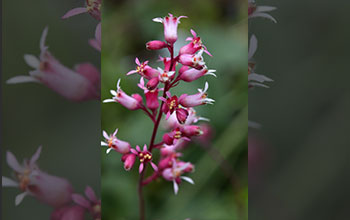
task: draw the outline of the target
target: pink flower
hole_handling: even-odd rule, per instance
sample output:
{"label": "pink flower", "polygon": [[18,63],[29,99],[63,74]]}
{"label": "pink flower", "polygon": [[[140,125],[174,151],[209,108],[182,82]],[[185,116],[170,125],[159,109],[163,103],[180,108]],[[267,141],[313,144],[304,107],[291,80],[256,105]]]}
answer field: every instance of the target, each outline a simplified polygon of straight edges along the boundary
{"label": "pink flower", "polygon": [[203,132],[200,127],[201,126],[191,125],[186,125],[182,127],[181,128],[181,133],[185,136],[189,137],[202,135],[203,133]]}
{"label": "pink flower", "polygon": [[[162,61],[164,64],[164,71],[170,71],[171,63],[171,58],[169,57],[163,57],[159,56],[159,61]],[[176,65],[173,65],[171,71],[176,71]]]}
{"label": "pink flower", "polygon": [[82,207],[78,205],[73,205],[69,206],[65,206],[61,208],[54,210],[54,211],[51,215],[50,220],[84,220],[85,218],[85,209]]}
{"label": "pink flower", "polygon": [[159,73],[158,71],[152,68],[148,65],[148,61],[141,63],[137,57],[135,60],[135,62],[137,65],[137,66],[136,70],[132,70],[127,73],[127,75],[131,75],[132,74],[137,73],[142,76],[146,78],[147,79],[151,79],[155,77],[158,77]]}
{"label": "pink flower", "polygon": [[190,66],[199,70],[203,69],[205,67],[205,63],[202,55],[204,50],[202,48],[198,53],[193,55],[189,54],[184,54],[179,56],[179,62],[184,65],[189,66]]}
{"label": "pink flower", "polygon": [[175,17],[171,14],[169,12],[169,16],[168,16],[164,18],[154,18],[153,21],[156,22],[163,23],[164,27],[164,36],[166,41],[171,44],[175,43],[177,40],[177,32],[178,24],[180,23],[180,19],[183,18],[188,18],[185,16]]}
{"label": "pink flower", "polygon": [[94,48],[99,51],[101,51],[101,23],[99,23],[96,28],[95,33],[95,39],[91,39],[89,40],[89,44]]}
{"label": "pink flower", "polygon": [[179,123],[182,124],[186,121],[188,115],[188,111],[184,108],[179,105],[178,98],[175,96],[171,96],[171,94],[172,93],[168,92],[165,94],[169,97],[166,99],[162,97],[158,98],[161,100],[166,103],[162,106],[162,111],[165,115],[166,113],[166,119],[168,119],[174,111],[175,113],[176,111],[176,116]]}
{"label": "pink flower", "polygon": [[150,41],[146,43],[146,48],[149,50],[159,50],[167,47],[167,43],[164,42],[159,40],[152,40],[154,41]]}
{"label": "pink flower", "polygon": [[122,157],[122,161],[124,164],[124,168],[127,172],[128,171],[132,168],[134,164],[136,159],[136,155],[132,153],[128,154],[124,154]]}
{"label": "pink flower", "polygon": [[156,171],[158,170],[157,166],[152,162],[152,156],[151,152],[148,151],[147,148],[146,144],[145,144],[142,151],[141,150],[139,146],[136,146],[136,150],[132,148],[130,151],[139,158],[140,164],[139,168],[139,172],[140,174],[143,170],[146,163],[150,163],[153,169]]}
{"label": "pink flower", "polygon": [[117,83],[117,89],[116,91],[112,90],[110,92],[114,97],[111,99],[107,99],[102,102],[106,103],[113,102],[117,102],[124,106],[125,107],[130,110],[135,110],[139,109],[143,107],[142,101],[142,97],[141,96],[137,94],[133,94],[132,96],[127,95],[120,87],[120,78]]}
{"label": "pink flower", "polygon": [[212,56],[207,49],[203,44],[200,37],[198,37],[195,31],[191,29],[191,33],[193,36],[194,37],[189,37],[185,40],[187,41],[191,41],[191,42],[181,48],[179,52],[180,55],[184,54],[188,54],[192,55],[194,54],[201,49],[203,49],[205,53],[206,53],[211,56]]}
{"label": "pink flower", "polygon": [[79,194],[74,194],[72,195],[72,199],[75,203],[88,210],[94,219],[101,219],[101,200],[97,198],[95,193],[91,187],[87,186],[85,190],[85,195],[87,198],[87,199],[81,195]]}
{"label": "pink flower", "polygon": [[88,13],[97,20],[101,21],[101,4],[102,0],[86,0],[86,5],[85,7],[81,7],[75,8],[67,12],[62,18],[63,19],[64,19],[80,14],[84,13]]}
{"label": "pink flower", "polygon": [[73,190],[71,184],[67,180],[60,177],[53,176],[41,171],[36,164],[36,161],[39,159],[41,151],[41,147],[39,147],[35,154],[31,158],[30,160],[24,160],[22,165],[19,164],[15,156],[11,152],[7,152],[6,157],[8,165],[14,170],[15,175],[15,180],[6,177],[2,177],[2,187],[15,187],[20,189],[22,193],[16,196],[15,202],[16,206],[21,203],[25,196],[29,195],[33,196],[40,201],[54,207],[60,207],[65,204],[71,201],[71,195]]}
{"label": "pink flower", "polygon": [[266,18],[274,22],[275,23],[277,23],[276,19],[269,14],[265,12],[270,12],[276,9],[276,7],[268,6],[257,6],[254,0],[249,0],[248,5],[249,3],[248,10],[248,17],[250,18],[257,17],[261,17]]}
{"label": "pink flower", "polygon": [[206,81],[204,90],[198,89],[199,93],[192,95],[190,95],[184,94],[180,96],[179,101],[180,104],[186,107],[194,107],[199,105],[208,104],[212,104],[216,101],[207,97],[206,91],[207,91],[209,86],[207,82]]}
{"label": "pink flower", "polygon": [[164,70],[158,67],[159,75],[159,81],[163,83],[169,82],[172,78],[173,79],[175,72],[176,71],[170,71]]}
{"label": "pink flower", "polygon": [[164,134],[163,139],[164,143],[168,145],[176,145],[179,140],[184,140],[189,141],[191,140],[187,137],[191,137],[189,136],[184,134],[182,130],[183,129],[179,127],[175,128],[175,129],[168,133]]}
{"label": "pink flower", "polygon": [[[158,97],[159,89],[157,88],[150,90],[144,86],[144,81],[143,77],[141,77],[140,81],[139,85],[138,83],[139,88],[143,89],[145,94],[146,100],[146,105],[149,109],[154,110],[156,110],[159,106],[159,101]],[[154,78],[151,80],[156,79],[158,78]],[[151,86],[153,86],[152,84]]]}
{"label": "pink flower", "polygon": [[186,82],[191,82],[198,79],[199,78],[205,75],[211,75],[216,77],[215,72],[217,71],[215,70],[208,70],[207,67],[205,67],[200,70],[193,68],[188,69],[182,72],[180,76],[180,79]]}
{"label": "pink flower", "polygon": [[191,178],[183,176],[181,175],[186,172],[184,171],[193,165],[190,163],[179,163],[175,161],[177,160],[173,160],[173,166],[170,168],[164,169],[164,172],[163,170],[162,175],[166,180],[174,182],[173,183],[173,184],[175,195],[178,193],[179,188],[178,184],[182,183],[181,182],[181,179],[186,181],[192,184],[194,184],[194,182]]}
{"label": "pink flower", "polygon": [[106,152],[108,154],[112,149],[122,154],[125,154],[129,152],[131,147],[129,143],[118,139],[116,136],[118,131],[118,129],[116,129],[114,133],[110,135],[108,135],[106,131],[103,131],[103,135],[106,141],[106,142],[101,141],[101,146],[107,146],[108,148]]}
{"label": "pink flower", "polygon": [[33,55],[25,55],[24,58],[28,65],[35,69],[29,72],[29,76],[17,76],[7,80],[7,83],[12,84],[30,82],[34,82],[41,83],[45,85],[62,96],[73,101],[84,101],[94,99],[99,99],[100,95],[100,73],[92,64],[83,64],[77,65],[74,71],[64,66],[54,57],[50,53],[47,46],[45,46],[45,42],[48,31],[45,27],[40,42],[41,53],[39,59]]}

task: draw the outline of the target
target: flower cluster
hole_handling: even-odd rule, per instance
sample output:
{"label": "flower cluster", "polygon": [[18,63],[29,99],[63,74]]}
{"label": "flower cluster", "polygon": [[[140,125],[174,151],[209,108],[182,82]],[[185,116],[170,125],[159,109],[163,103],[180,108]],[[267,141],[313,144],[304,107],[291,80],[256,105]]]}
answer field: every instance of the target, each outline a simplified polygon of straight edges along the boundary
{"label": "flower cluster", "polygon": [[98,200],[93,190],[89,187],[87,187],[85,193],[89,200],[89,201],[77,194],[75,194],[71,184],[67,179],[49,174],[41,170],[37,164],[39,158],[41,153],[42,147],[39,147],[32,157],[29,160],[25,159],[22,164],[19,163],[14,155],[10,152],[5,153],[8,166],[13,170],[13,178],[2,177],[2,187],[11,187],[18,188],[21,193],[16,196],[15,201],[16,206],[20,204],[26,196],[32,196],[43,203],[55,208],[51,215],[51,220],[61,220],[70,219],[83,220],[86,212],[90,213],[94,220],[101,220],[101,201]]}
{"label": "flower cluster", "polygon": [[[256,87],[256,86],[268,88],[269,87],[263,83],[268,82],[274,81],[273,80],[263,75],[255,73],[255,62],[253,59],[253,57],[256,51],[258,46],[258,42],[256,36],[252,35],[249,42],[248,57],[248,84],[249,88]],[[266,18],[274,22],[275,23],[277,23],[276,19],[271,16],[271,15],[266,12],[269,12],[274,10],[277,8],[270,6],[257,6],[255,0],[248,0],[248,18],[250,19],[256,17],[261,17]]]}
{"label": "flower cluster", "polygon": [[[18,76],[11,78],[7,81],[8,84],[12,84],[32,82],[43,84],[65,98],[72,101],[100,100],[100,73],[98,69],[88,62],[75,65],[74,69],[70,69],[59,62],[49,51],[45,43],[48,32],[48,28],[46,27],[43,32],[40,41],[40,53],[39,57],[32,55],[24,55],[25,62],[35,70],[29,71],[29,76],[27,75]],[[71,10],[61,18],[65,19],[84,12],[88,13],[94,18],[99,21],[101,20],[101,14],[100,10],[101,6],[101,0],[86,0],[86,7],[76,8]],[[99,23],[96,28],[95,33],[95,38],[89,40],[89,44],[94,48],[99,51],[101,50],[101,24]]]}
{"label": "flower cluster", "polygon": [[[154,124],[154,128],[150,143],[147,147],[145,143],[142,148],[139,145],[134,148],[126,141],[117,138],[117,129],[114,133],[110,135],[103,131],[103,135],[105,140],[101,142],[101,146],[107,146],[107,154],[112,150],[122,154],[121,160],[124,164],[125,170],[130,171],[136,162],[139,164],[139,171],[141,178],[140,183],[141,187],[146,185],[159,178],[172,182],[175,194],[178,194],[179,186],[184,181],[194,184],[194,181],[186,175],[194,171],[194,165],[181,159],[182,155],[181,150],[190,142],[192,138],[197,137],[203,134],[201,127],[195,124],[201,120],[208,120],[208,119],[197,116],[194,107],[207,104],[213,104],[214,100],[208,97],[207,91],[210,85],[206,82],[203,89],[198,89],[198,92],[194,94],[173,94],[169,91],[181,82],[191,82],[207,75],[215,76],[215,70],[211,70],[207,67],[203,57],[204,53],[210,56],[212,56],[204,45],[201,39],[193,29],[190,32],[192,36],[187,38],[188,43],[181,47],[177,55],[175,54],[174,45],[178,38],[177,32],[179,21],[187,16],[181,16],[177,17],[171,14],[163,18],[156,18],[152,21],[162,23],[164,28],[164,37],[165,41],[159,40],[150,41],[146,43],[146,48],[151,51],[156,50],[167,49],[170,53],[169,57],[159,57],[164,66],[155,68],[150,65],[148,61],[140,61],[137,57],[135,60],[136,68],[130,71],[125,75],[137,74],[141,77],[138,86],[144,95],[138,94],[129,95],[122,90],[121,85],[121,79],[118,80],[116,90],[111,90],[112,98],[104,100],[105,103],[114,102],[118,103],[130,110],[142,110],[151,119]],[[161,120],[163,120],[163,124],[167,131],[162,137],[162,142],[155,143],[157,133]],[[153,168],[153,174],[143,180],[143,175],[148,164]],[[159,160],[155,161],[153,149],[157,149],[160,154]]]}

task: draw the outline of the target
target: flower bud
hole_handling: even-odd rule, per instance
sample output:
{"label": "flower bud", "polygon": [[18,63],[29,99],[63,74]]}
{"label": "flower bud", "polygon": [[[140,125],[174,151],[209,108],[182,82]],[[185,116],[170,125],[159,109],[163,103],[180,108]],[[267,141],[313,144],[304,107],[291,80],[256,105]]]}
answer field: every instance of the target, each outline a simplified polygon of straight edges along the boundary
{"label": "flower bud", "polygon": [[156,88],[157,87],[159,83],[159,78],[157,77],[153,77],[155,78],[150,79],[146,85],[146,86],[148,90],[152,90]]}
{"label": "flower bud", "polygon": [[158,108],[159,107],[158,90],[152,90],[154,91],[149,91],[145,93],[146,100],[146,104],[149,109],[154,110]]}
{"label": "flower bud", "polygon": [[124,169],[127,171],[129,171],[133,166],[135,162],[136,156],[135,154],[129,153],[131,154],[127,154],[123,155],[122,160],[122,161],[124,164]]}
{"label": "flower bud", "polygon": [[169,133],[165,133],[163,136],[163,140],[165,144],[170,145],[174,144],[173,143],[173,138],[169,136],[171,135],[167,134]]}
{"label": "flower bud", "polygon": [[152,40],[154,41],[150,41],[146,43],[146,48],[149,50],[157,50],[162,49],[168,46],[167,45],[165,42],[157,40]]}
{"label": "flower bud", "polygon": [[187,110],[183,108],[178,108],[176,111],[176,115],[179,122],[181,124],[185,123],[186,120],[189,114]]}

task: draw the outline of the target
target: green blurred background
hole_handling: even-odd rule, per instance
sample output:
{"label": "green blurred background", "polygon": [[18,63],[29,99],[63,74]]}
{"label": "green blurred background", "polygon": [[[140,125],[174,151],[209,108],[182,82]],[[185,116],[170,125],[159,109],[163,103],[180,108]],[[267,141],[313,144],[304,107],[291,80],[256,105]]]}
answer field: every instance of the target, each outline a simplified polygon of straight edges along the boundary
{"label": "green blurred background", "polygon": [[[214,152],[218,151],[225,158],[228,169],[235,170],[236,180],[237,185],[233,188],[229,179],[220,168],[220,161],[214,161],[205,149],[198,144],[193,144],[184,151],[184,161],[190,161],[196,165],[196,172],[189,175],[197,184],[193,186],[185,183],[181,184],[179,193],[176,197],[173,192],[172,183],[162,180],[152,183],[145,188],[146,208],[147,219],[162,220],[183,220],[188,217],[194,220],[220,220],[247,219],[247,120],[248,116],[247,101],[247,34],[248,30],[247,11],[247,1],[215,0],[174,1],[137,0],[121,1],[105,0],[103,8],[102,31],[102,99],[110,98],[109,89],[115,89],[117,80],[121,78],[121,86],[127,94],[143,92],[136,86],[139,80],[139,75],[125,76],[128,71],[135,68],[134,57],[139,57],[141,61],[150,60],[150,65],[154,67],[159,66],[163,68],[162,64],[156,62],[158,55],[168,56],[165,50],[161,51],[146,51],[145,46],[146,41],[158,39],[163,40],[163,26],[151,20],[156,17],[164,17],[170,12],[177,16],[186,15],[189,19],[182,19],[179,28],[179,39],[175,46],[177,51],[184,43],[184,39],[190,35],[190,29],[193,28],[202,38],[209,51],[213,54],[213,58],[204,55],[209,69],[216,69],[218,77],[204,77],[192,83],[182,83],[172,92],[178,95],[182,93],[195,93],[197,88],[203,88],[205,81],[209,82],[209,97],[216,100],[215,105],[197,107],[198,114],[211,119],[211,124],[214,134],[212,142]],[[106,156],[104,148],[101,152],[102,162],[102,205],[103,220],[129,220],[138,219],[138,202],[137,193],[138,173],[135,167],[129,172],[124,171],[120,153],[113,152]],[[148,144],[152,130],[152,122],[139,111],[129,111],[117,103],[102,104],[102,129],[110,133],[119,128],[118,138],[128,141],[134,146]],[[164,131],[156,138],[159,140]]]}
{"label": "green blurred background", "polygon": [[249,181],[249,214],[251,219],[270,220],[349,219],[349,172],[349,148],[350,144],[349,133],[350,92],[349,85],[348,60],[350,32],[348,28],[349,15],[348,10],[349,2],[345,0],[333,1],[316,1],[308,0],[300,2],[289,0],[282,1],[274,0],[258,0],[257,4],[276,6],[278,11],[270,13],[278,20],[277,24],[258,18],[253,19],[249,24],[249,32],[256,34],[259,41],[259,46],[255,57],[257,62],[257,72],[268,76],[275,80],[271,85],[271,89],[258,89],[249,92],[249,119],[260,123],[264,126],[258,131],[253,131],[263,144],[262,162],[258,165],[266,170],[260,172],[260,178],[257,184]]}
{"label": "green blurred background", "polygon": [[[39,42],[44,26],[49,25],[49,31],[47,43],[53,55],[65,65],[71,67],[78,63],[89,61],[99,68],[100,64],[100,54],[88,45],[88,39],[93,38],[97,22],[87,14],[74,17],[68,20],[63,20],[59,18],[72,8],[83,5],[85,1],[55,0],[38,0],[34,1],[16,0],[3,0],[2,23],[2,52],[3,56],[2,63],[2,114],[3,124],[2,154],[1,161],[3,176],[11,176],[11,171],[5,160],[5,154],[7,150],[12,151],[21,162],[23,158],[29,158],[36,150],[39,145],[43,146],[42,155],[38,162],[41,169],[53,175],[64,177],[70,180],[77,193],[82,193],[87,185],[93,186],[99,195],[100,183],[100,142],[100,104],[97,100],[84,103],[73,103],[61,97],[43,85],[33,83],[13,85],[8,85],[4,82],[11,77],[18,75],[26,75],[31,69],[24,61],[23,54],[39,54]],[[4,188],[2,192],[2,219],[49,219],[51,208],[41,204],[31,197],[27,197],[17,208],[14,204],[15,196],[20,193],[18,189]]]}

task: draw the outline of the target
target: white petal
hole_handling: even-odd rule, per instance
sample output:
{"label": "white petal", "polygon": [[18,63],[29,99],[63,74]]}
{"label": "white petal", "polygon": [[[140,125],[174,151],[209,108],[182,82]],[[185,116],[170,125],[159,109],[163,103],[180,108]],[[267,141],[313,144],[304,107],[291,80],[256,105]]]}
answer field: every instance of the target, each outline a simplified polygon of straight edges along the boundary
{"label": "white petal", "polygon": [[27,194],[28,196],[28,192],[24,192],[16,196],[15,201],[15,205],[18,206],[22,201]]}
{"label": "white petal", "polygon": [[252,35],[250,39],[249,47],[248,52],[248,59],[251,59],[255,53],[257,49],[258,43],[257,39],[255,35]]}
{"label": "white petal", "polygon": [[30,160],[30,164],[31,166],[35,164],[34,163],[39,159],[41,153],[42,147],[43,146],[39,146],[39,147],[35,153]]}
{"label": "white petal", "polygon": [[179,189],[178,185],[174,179],[173,183],[174,191],[175,195],[177,195]]}
{"label": "white petal", "polygon": [[253,17],[261,17],[266,18],[274,22],[275,23],[277,23],[277,20],[270,15],[266,13],[254,13],[250,16]]}
{"label": "white petal", "polygon": [[194,182],[191,178],[183,176],[180,178],[192,184],[194,184]]}
{"label": "white petal", "polygon": [[41,82],[37,79],[31,76],[17,76],[12,78],[11,78],[6,81],[7,84],[14,84],[21,83],[34,82],[39,83]]}
{"label": "white petal", "polygon": [[159,17],[157,18],[151,19],[155,22],[163,23],[163,19]]}
{"label": "white petal", "polygon": [[26,54],[25,56],[24,54],[24,58],[27,64],[33,68],[36,69],[38,69],[40,65],[40,62],[38,58],[33,55]]}
{"label": "white petal", "polygon": [[115,100],[113,99],[107,99],[102,101],[104,102],[102,103],[106,103],[115,102]]}
{"label": "white petal", "polygon": [[22,173],[23,169],[23,168],[18,162],[16,158],[12,153],[8,151],[6,155],[6,159],[9,166],[15,171],[19,173]]}
{"label": "white petal", "polygon": [[19,185],[18,183],[11,179],[3,176],[2,179],[2,187],[18,187]]}
{"label": "white petal", "polygon": [[112,149],[113,148],[109,148],[106,150],[106,154],[109,154]]}
{"label": "white petal", "polygon": [[108,144],[102,141],[101,142],[101,146],[108,146]]}
{"label": "white petal", "polygon": [[40,49],[43,50],[47,49],[47,47],[45,45],[46,38],[48,33],[48,27],[45,27],[45,28],[42,34],[40,41]]}
{"label": "white petal", "polygon": [[258,12],[268,12],[272,11],[276,9],[276,7],[270,6],[258,6],[256,10]]}

